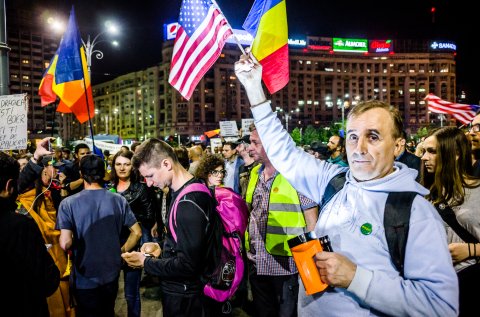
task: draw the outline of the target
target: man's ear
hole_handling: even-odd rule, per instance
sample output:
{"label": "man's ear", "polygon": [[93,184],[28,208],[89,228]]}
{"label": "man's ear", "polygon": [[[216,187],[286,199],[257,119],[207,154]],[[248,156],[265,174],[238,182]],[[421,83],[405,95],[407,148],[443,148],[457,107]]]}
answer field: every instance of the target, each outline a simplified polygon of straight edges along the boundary
{"label": "man's ear", "polygon": [[164,167],[169,171],[173,168],[173,164],[171,160],[166,158],[161,162],[162,167]]}
{"label": "man's ear", "polygon": [[8,179],[5,185],[5,188],[1,188],[0,191],[0,197],[9,197],[14,193],[16,185],[16,182],[12,179]]}
{"label": "man's ear", "polygon": [[406,144],[405,143],[405,139],[401,138],[397,138],[395,141],[394,149],[394,153],[395,157],[396,157],[401,154],[402,149],[402,145]]}

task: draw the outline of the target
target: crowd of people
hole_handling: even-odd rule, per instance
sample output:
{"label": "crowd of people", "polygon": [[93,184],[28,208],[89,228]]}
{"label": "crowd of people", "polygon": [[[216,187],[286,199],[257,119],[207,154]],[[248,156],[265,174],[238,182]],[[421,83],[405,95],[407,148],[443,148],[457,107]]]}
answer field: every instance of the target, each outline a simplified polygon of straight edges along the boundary
{"label": "crowd of people", "polygon": [[[394,107],[377,100],[361,102],[349,111],[345,134],[331,136],[327,144],[316,141],[304,148],[298,147],[283,128],[262,88],[262,68],[252,55],[243,55],[235,65],[235,71],[247,94],[255,121],[250,127],[250,134],[234,141],[224,143],[221,150],[210,151],[201,144],[174,148],[159,139],[150,139],[102,158],[93,154],[87,144],[79,143],[71,154],[66,148],[50,149],[51,137],[40,140],[32,154],[11,155],[0,152],[0,244],[9,260],[1,261],[9,293],[0,300],[6,306],[16,307],[11,316],[113,316],[122,271],[128,316],[141,316],[141,278],[155,277],[161,289],[163,316],[232,316],[238,309],[252,316],[458,316],[476,316],[475,287],[480,275],[480,212],[476,207],[480,191],[480,113],[475,117],[468,131],[452,126],[434,129],[415,147],[406,136],[400,113]],[[217,203],[212,193],[220,186],[229,187],[248,203],[249,215],[243,250],[247,265],[243,281],[227,306],[204,295],[205,274],[213,269],[209,257],[217,234],[214,223]],[[330,287],[319,293],[307,295],[287,240],[311,231],[316,237],[329,236],[333,251],[316,253],[313,258],[321,279]],[[391,192],[412,192],[414,197],[408,216],[401,269],[392,261],[389,242],[385,235],[384,214],[388,197]],[[345,172],[345,183],[328,201],[324,200],[331,182]],[[211,191],[182,194],[182,190],[193,183],[203,184]],[[176,214],[170,213],[175,202]]]}

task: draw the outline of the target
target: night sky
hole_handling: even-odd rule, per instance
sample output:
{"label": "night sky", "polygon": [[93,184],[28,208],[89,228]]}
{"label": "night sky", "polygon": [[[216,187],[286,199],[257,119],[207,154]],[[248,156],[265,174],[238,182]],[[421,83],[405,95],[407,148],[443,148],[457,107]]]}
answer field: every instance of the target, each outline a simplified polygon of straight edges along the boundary
{"label": "night sky", "polygon": [[[475,1],[459,0],[400,0],[396,1],[364,0],[336,0],[332,1],[312,0],[286,0],[290,39],[310,35],[336,37],[392,38],[446,40],[454,41],[457,45],[457,91],[466,90],[469,103],[479,104],[480,92],[475,75],[480,76],[480,64],[477,58],[480,47],[478,11],[474,10]],[[103,43],[97,46],[105,52],[105,59],[92,61],[92,76],[94,82],[107,81],[118,75],[155,65],[161,61],[161,44],[163,40],[163,24],[177,21],[181,0],[75,0],[6,0],[7,12],[11,6],[48,8],[67,19],[71,4],[75,6],[80,30],[84,38],[87,34],[96,35],[101,29],[103,20],[110,19],[115,20],[121,25],[122,33],[115,38],[120,42],[120,48],[114,49]],[[254,1],[250,0],[216,0],[233,27],[240,28]],[[436,8],[433,20],[431,10],[432,6]]]}

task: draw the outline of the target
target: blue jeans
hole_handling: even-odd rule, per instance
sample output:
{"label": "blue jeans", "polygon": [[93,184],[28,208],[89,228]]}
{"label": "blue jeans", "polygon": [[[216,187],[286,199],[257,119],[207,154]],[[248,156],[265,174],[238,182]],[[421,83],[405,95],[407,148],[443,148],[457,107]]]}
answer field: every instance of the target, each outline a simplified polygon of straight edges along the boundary
{"label": "blue jeans", "polygon": [[127,304],[128,317],[140,317],[141,313],[141,307],[140,286],[140,282],[142,274],[142,269],[135,269],[128,267],[123,268],[124,276],[124,294]]}
{"label": "blue jeans", "polygon": [[142,231],[142,235],[140,241],[140,246],[145,243],[148,242],[152,242],[153,240],[153,238],[151,234],[151,231],[149,230],[141,224],[140,224]]}

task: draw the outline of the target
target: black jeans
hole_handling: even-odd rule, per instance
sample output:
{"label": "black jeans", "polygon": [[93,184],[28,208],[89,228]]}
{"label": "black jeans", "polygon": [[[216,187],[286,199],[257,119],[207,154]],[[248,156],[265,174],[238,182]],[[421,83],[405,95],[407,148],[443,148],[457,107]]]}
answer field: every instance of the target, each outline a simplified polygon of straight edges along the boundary
{"label": "black jeans", "polygon": [[298,282],[298,274],[279,276],[271,276],[257,275],[255,267],[252,263],[249,263],[250,267],[249,275],[253,298],[254,316],[259,317],[297,317],[297,306],[299,285]]}
{"label": "black jeans", "polygon": [[93,289],[78,289],[74,290],[75,297],[77,305],[76,308],[76,317],[115,317],[115,302],[118,290],[118,278],[109,283]]}
{"label": "black jeans", "polygon": [[458,272],[459,286],[460,295],[459,302],[460,312],[459,316],[462,317],[478,316],[478,283],[480,280],[480,263],[477,263],[466,268]]}
{"label": "black jeans", "polygon": [[207,311],[207,307],[203,293],[197,294],[176,294],[165,292],[162,293],[162,297],[163,317],[204,317],[209,316],[209,312]]}

